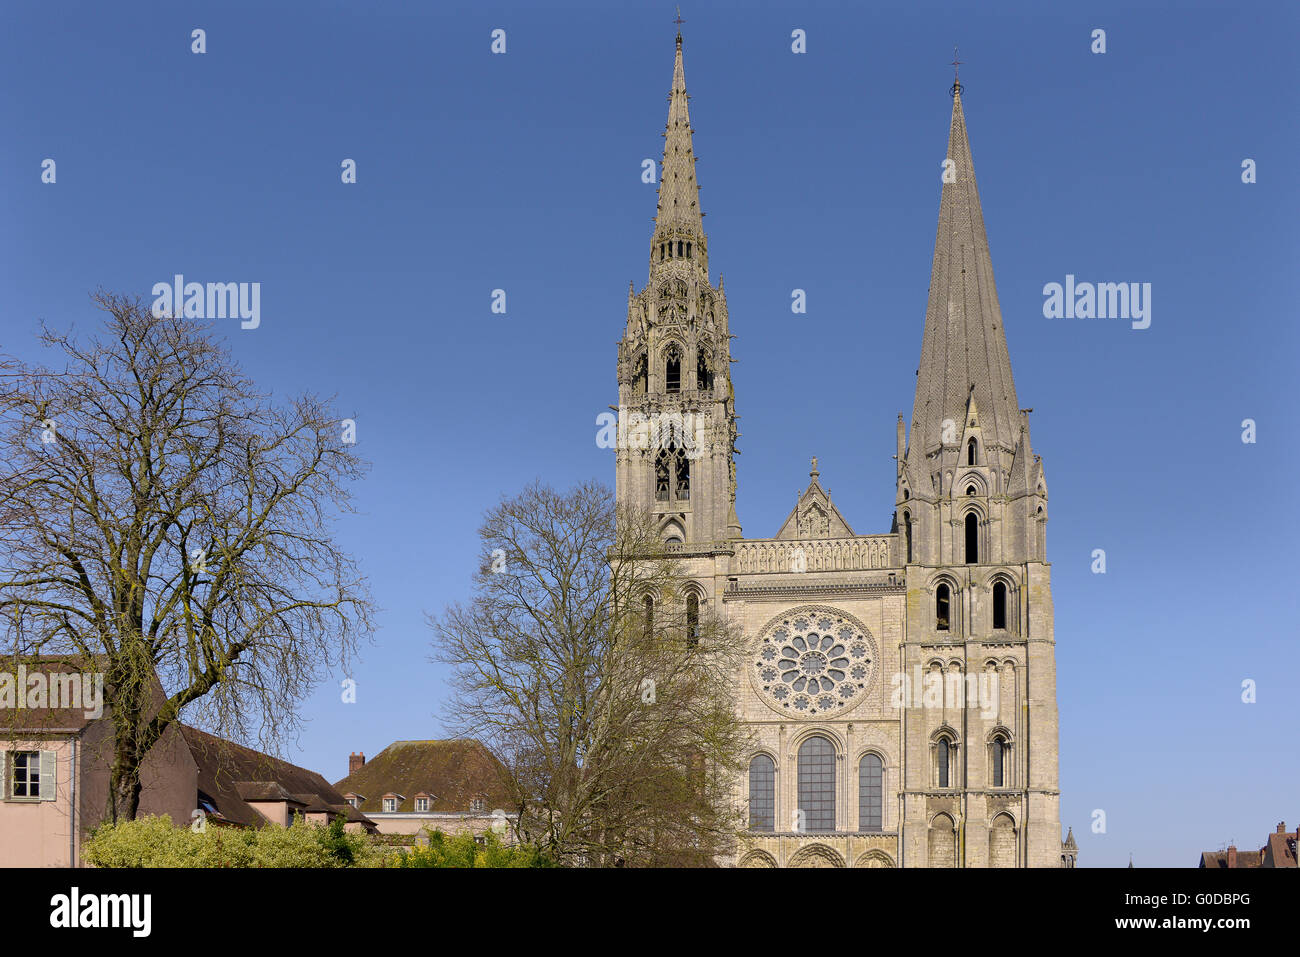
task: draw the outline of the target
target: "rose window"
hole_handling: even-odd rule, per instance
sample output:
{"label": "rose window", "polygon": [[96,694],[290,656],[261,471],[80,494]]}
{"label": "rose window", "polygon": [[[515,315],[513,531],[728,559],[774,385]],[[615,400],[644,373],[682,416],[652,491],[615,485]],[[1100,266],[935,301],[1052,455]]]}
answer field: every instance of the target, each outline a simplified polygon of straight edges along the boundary
{"label": "rose window", "polygon": [[874,641],[863,625],[852,617],[832,609],[804,608],[779,617],[768,625],[754,649],[751,678],[760,694],[779,712],[805,715],[824,715],[848,709],[862,700],[873,676],[875,651]]}

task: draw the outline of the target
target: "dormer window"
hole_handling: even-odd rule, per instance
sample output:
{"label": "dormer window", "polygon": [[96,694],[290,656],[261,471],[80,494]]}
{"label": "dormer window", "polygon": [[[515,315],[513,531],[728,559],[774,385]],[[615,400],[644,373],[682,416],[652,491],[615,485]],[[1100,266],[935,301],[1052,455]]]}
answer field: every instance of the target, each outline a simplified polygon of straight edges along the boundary
{"label": "dormer window", "polygon": [[386,798],[383,799],[383,810],[386,812],[396,812],[397,808],[397,802],[396,798]]}
{"label": "dormer window", "polygon": [[419,797],[415,799],[415,810],[418,812],[429,812],[429,797]]}
{"label": "dormer window", "polygon": [[476,813],[482,813],[485,809],[485,801],[480,798],[476,798],[470,801],[470,811]]}

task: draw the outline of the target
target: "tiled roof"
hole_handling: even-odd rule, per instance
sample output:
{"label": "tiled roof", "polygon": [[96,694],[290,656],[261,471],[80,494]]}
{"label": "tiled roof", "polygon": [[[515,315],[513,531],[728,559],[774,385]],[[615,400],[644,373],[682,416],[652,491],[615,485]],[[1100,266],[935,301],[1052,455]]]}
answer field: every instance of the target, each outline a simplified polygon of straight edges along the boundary
{"label": "tiled roof", "polygon": [[[1226,850],[1204,852],[1201,857],[1201,866],[1207,868],[1228,868],[1228,854]],[[1256,851],[1247,851],[1237,850],[1236,855],[1236,868],[1256,868],[1260,866],[1260,853]]]}
{"label": "tiled roof", "polygon": [[198,769],[198,790],[215,808],[221,819],[229,823],[250,826],[261,826],[266,820],[248,801],[288,801],[295,810],[322,811],[327,810],[345,815],[348,820],[366,821],[363,815],[354,814],[343,798],[320,774],[185,725],[178,725],[188,745]]}
{"label": "tiled roof", "polygon": [[1296,834],[1283,832],[1270,834],[1267,842],[1261,853],[1261,865],[1266,867],[1279,868],[1297,868],[1297,859]]}
{"label": "tiled roof", "polygon": [[473,739],[398,741],[391,744],[354,773],[335,783],[336,791],[375,796],[366,799],[361,806],[361,811],[378,812],[382,810],[382,795],[393,793],[406,796],[397,807],[398,812],[414,812],[414,795],[424,793],[432,796],[429,811],[439,813],[469,812],[471,800],[482,799],[486,811],[506,807],[508,793],[504,785],[504,768],[484,745]]}
{"label": "tiled roof", "polygon": [[[80,731],[96,719],[87,716],[83,697],[80,705],[55,708],[18,708],[15,702],[5,702],[5,706],[0,708],[0,732],[8,734]],[[48,677],[52,675],[91,675],[104,670],[104,666],[95,664],[93,659],[75,656],[29,656],[0,658],[0,675],[8,674],[6,682],[11,693],[18,693],[17,678],[21,675],[26,679],[38,673]],[[162,692],[155,680],[154,695],[156,700]],[[51,703],[47,687],[46,703]]]}

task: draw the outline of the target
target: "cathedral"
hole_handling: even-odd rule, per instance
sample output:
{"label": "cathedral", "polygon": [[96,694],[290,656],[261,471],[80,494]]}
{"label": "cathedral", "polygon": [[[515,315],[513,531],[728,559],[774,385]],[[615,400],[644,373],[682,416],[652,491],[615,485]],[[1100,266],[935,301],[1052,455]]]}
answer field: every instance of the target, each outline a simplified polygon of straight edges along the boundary
{"label": "cathedral", "polygon": [[667,549],[683,561],[687,607],[709,607],[741,629],[747,650],[736,696],[754,743],[735,795],[748,825],[732,864],[756,867],[1073,867],[1078,852],[1072,835],[1062,842],[1059,819],[1058,724],[1050,569],[1045,550],[1048,496],[1043,467],[1031,444],[1028,411],[1018,406],[964,119],[960,81],[955,82],[930,286],[910,425],[897,422],[895,507],[887,534],[859,534],[832,501],[813,458],[807,487],[772,537],[745,537],[736,512],[737,399],[729,374],[731,329],[723,284],[710,281],[708,238],[703,229],[680,38],[678,33],[648,282],[640,292],[629,287],[626,328],[618,350],[619,415],[676,426],[650,429],[656,441],[617,448],[616,495],[655,514]]}

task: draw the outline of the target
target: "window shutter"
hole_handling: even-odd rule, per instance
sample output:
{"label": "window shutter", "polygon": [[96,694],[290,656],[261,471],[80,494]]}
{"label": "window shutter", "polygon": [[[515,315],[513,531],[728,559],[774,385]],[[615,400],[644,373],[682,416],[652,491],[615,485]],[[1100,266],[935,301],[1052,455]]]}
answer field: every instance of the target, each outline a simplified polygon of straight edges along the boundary
{"label": "window shutter", "polygon": [[56,799],[56,767],[57,751],[40,751],[40,801],[52,801]]}

